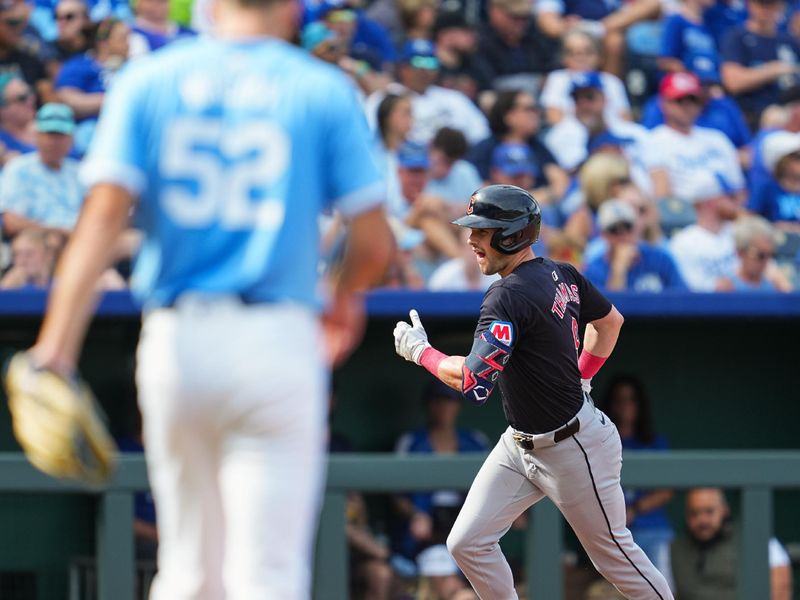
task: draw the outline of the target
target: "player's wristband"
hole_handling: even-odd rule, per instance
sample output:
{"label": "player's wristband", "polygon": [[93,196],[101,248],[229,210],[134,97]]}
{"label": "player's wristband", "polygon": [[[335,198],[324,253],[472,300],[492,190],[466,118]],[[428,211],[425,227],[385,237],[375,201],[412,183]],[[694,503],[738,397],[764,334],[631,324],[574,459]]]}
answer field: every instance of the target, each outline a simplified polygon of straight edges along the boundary
{"label": "player's wristband", "polygon": [[584,350],[581,354],[578,360],[578,365],[580,373],[582,379],[591,379],[601,368],[607,359],[607,357],[602,357],[596,356]]}
{"label": "player's wristband", "polygon": [[432,374],[438,378],[438,368],[441,362],[446,358],[445,354],[431,347],[427,347],[420,356],[419,364]]}

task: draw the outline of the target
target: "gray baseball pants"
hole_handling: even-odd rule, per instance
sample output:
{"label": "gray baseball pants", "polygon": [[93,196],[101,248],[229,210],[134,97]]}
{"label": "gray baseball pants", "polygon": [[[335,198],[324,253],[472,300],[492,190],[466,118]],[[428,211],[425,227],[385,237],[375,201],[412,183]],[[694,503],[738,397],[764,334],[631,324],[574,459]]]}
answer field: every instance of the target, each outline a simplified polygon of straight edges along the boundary
{"label": "gray baseball pants", "polygon": [[620,482],[622,460],[621,443],[616,427],[607,416],[587,401],[579,411],[580,429],[575,435],[549,447],[522,450],[514,442],[511,427],[505,431],[476,476],[447,542],[450,552],[482,600],[517,600],[511,571],[498,542],[519,515],[546,496],[556,504],[573,529],[598,571],[630,600],[674,600],[666,581],[636,544],[626,526],[625,502]]}

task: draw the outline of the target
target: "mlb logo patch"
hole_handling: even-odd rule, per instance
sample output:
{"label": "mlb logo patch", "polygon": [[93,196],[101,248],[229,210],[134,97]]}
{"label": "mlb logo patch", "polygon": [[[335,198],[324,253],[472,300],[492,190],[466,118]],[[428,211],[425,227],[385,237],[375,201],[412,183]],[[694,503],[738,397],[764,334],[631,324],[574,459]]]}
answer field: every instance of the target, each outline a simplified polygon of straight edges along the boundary
{"label": "mlb logo patch", "polygon": [[500,321],[494,321],[490,324],[489,329],[490,333],[500,342],[508,346],[512,345],[514,337],[513,326],[510,322]]}

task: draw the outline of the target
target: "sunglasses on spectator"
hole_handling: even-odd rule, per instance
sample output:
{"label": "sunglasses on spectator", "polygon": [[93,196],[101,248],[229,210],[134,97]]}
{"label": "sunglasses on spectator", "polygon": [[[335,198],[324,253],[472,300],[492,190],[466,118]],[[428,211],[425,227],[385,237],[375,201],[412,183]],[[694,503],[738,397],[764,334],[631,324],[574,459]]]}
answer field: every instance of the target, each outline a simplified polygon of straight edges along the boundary
{"label": "sunglasses on spectator", "polygon": [[340,49],[339,43],[334,41],[327,41],[329,42],[324,42],[315,47],[313,51],[315,55],[323,55],[336,52]]}
{"label": "sunglasses on spectator", "polygon": [[539,109],[535,104],[529,103],[521,103],[519,104],[514,104],[515,109],[524,111],[529,112],[535,112]]}
{"label": "sunglasses on spectator", "polygon": [[626,222],[619,222],[605,229],[606,233],[613,235],[620,235],[630,233],[633,229],[633,224]]}
{"label": "sunglasses on spectator", "polygon": [[80,14],[76,12],[69,12],[60,14],[56,13],[55,18],[57,21],[61,21],[70,22],[74,20],[80,16]]}
{"label": "sunglasses on spectator", "polygon": [[677,99],[673,100],[676,103],[682,106],[689,105],[700,105],[702,101],[698,96],[691,95],[687,95]]}
{"label": "sunglasses on spectator", "polygon": [[503,11],[507,17],[513,20],[521,22],[524,21],[528,21],[531,17],[531,13],[526,11],[522,12],[512,11],[508,9],[504,9]]}
{"label": "sunglasses on spectator", "polygon": [[3,19],[5,25],[12,28],[16,28],[25,23],[25,19],[17,17],[11,17]]}
{"label": "sunglasses on spectator", "polygon": [[589,90],[587,91],[578,91],[573,94],[573,98],[576,102],[580,100],[593,101],[600,97],[600,94],[596,91]]}
{"label": "sunglasses on spectator", "polygon": [[775,252],[769,252],[755,249],[751,249],[750,253],[752,257],[760,261],[765,261],[773,259],[776,255]]}

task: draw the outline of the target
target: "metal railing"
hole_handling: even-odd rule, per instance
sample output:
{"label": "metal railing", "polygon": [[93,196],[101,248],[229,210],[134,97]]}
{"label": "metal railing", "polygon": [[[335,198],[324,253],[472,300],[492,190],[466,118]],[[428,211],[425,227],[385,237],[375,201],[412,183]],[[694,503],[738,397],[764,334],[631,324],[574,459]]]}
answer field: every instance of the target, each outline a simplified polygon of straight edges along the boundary
{"label": "metal railing", "polygon": [[[768,541],[772,532],[773,494],[776,489],[800,489],[800,451],[674,451],[667,453],[638,452],[624,455],[623,481],[624,485],[641,488],[715,486],[741,491],[741,526],[738,595],[741,600],[769,597]],[[346,600],[348,593],[347,545],[345,539],[345,504],[347,491],[384,492],[468,488],[483,460],[484,455],[398,457],[391,454],[333,455],[330,461],[326,493],[317,541],[317,558],[314,571],[314,600]],[[124,457],[112,482],[103,490],[92,490],[76,484],[56,481],[34,470],[21,454],[0,454],[0,493],[98,493],[96,562],[98,597],[102,599],[134,600],[133,494],[148,487],[144,459],[139,456]],[[563,520],[551,502],[544,500],[531,508],[531,520],[526,535],[525,562],[529,593],[532,598],[552,600],[564,598],[561,565]]]}

